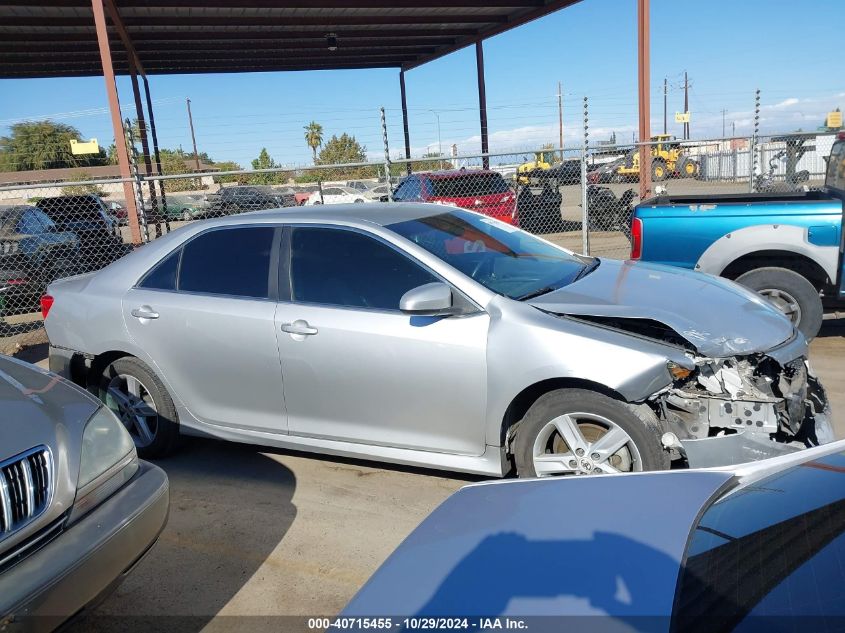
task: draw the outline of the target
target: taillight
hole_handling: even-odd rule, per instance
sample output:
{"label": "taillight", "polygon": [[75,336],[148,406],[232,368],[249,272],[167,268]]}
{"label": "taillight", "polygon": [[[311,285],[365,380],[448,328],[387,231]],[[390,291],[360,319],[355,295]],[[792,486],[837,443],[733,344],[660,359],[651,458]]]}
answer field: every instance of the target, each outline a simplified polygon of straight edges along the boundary
{"label": "taillight", "polygon": [[41,313],[43,318],[46,319],[52,306],[54,302],[54,298],[50,295],[43,295],[40,300]]}
{"label": "taillight", "polygon": [[631,231],[632,245],[630,259],[640,259],[642,255],[643,237],[642,219],[635,217],[632,220]]}
{"label": "taillight", "polygon": [[4,283],[8,285],[23,285],[29,282],[30,281],[26,278],[14,278],[10,279],[7,279]]}

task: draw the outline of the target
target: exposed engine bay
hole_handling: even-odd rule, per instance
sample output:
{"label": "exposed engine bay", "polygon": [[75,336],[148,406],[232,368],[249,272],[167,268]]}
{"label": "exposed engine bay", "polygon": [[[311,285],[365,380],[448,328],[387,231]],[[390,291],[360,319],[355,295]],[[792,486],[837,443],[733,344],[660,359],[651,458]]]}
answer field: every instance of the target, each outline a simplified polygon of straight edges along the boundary
{"label": "exposed engine bay", "polygon": [[669,372],[673,378],[672,384],[651,396],[646,402],[667,430],[662,441],[674,458],[687,460],[691,466],[715,466],[753,458],[757,459],[834,440],[830,425],[830,409],[825,392],[803,356],[779,361],[769,354],[761,353],[714,358],[702,356],[694,345],[698,332],[680,333],[657,321],[646,319],[595,317],[578,315],[577,319],[682,348],[691,363],[686,368],[669,362]]}
{"label": "exposed engine bay", "polygon": [[679,439],[695,439],[741,432],[770,435],[774,439],[785,442],[796,441],[811,445],[818,443],[813,422],[815,415],[824,411],[827,406],[827,400],[822,387],[809,373],[808,366],[804,358],[794,360],[782,367],[771,358],[760,356],[723,359],[697,359],[696,368],[685,377],[679,378],[672,387],[656,395],[652,400],[660,415]]}

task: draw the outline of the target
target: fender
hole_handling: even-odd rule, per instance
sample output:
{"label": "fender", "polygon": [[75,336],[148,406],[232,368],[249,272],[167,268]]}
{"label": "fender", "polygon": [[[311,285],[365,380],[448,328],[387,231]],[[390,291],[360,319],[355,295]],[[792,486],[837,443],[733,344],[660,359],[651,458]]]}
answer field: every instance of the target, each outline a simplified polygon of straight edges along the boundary
{"label": "fender", "polygon": [[743,228],[726,234],[709,246],[696,263],[695,270],[720,276],[729,264],[744,256],[762,251],[773,250],[786,251],[805,256],[818,264],[833,282],[837,279],[839,251],[838,243],[834,245],[814,244],[809,239],[809,228],[782,224],[766,224]]}

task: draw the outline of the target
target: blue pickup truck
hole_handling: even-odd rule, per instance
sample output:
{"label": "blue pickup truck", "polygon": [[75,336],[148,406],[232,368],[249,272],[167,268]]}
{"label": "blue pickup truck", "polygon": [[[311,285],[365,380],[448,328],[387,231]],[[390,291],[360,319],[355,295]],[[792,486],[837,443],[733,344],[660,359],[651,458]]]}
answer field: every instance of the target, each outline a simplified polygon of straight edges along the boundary
{"label": "blue pickup truck", "polygon": [[825,185],[821,190],[779,194],[740,194],[697,196],[660,196],[643,201],[635,208],[631,222],[632,259],[666,264],[726,277],[760,293],[777,305],[809,339],[819,332],[825,311],[838,313],[845,305],[845,267],[843,263],[843,201],[845,197],[845,132],[834,143],[828,162]]}

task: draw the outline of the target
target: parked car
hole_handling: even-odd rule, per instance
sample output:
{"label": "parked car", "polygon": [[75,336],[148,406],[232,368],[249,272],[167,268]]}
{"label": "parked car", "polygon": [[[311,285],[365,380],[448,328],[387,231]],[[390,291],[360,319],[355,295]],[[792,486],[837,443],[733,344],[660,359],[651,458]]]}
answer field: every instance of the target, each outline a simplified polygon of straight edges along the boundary
{"label": "parked car", "polygon": [[376,615],[390,616],[386,629],[481,630],[505,629],[717,633],[737,631],[827,630],[822,623],[838,621],[845,612],[841,591],[845,578],[845,475],[845,441],[735,468],[706,471],[677,471],[628,477],[583,477],[552,481],[488,482],[467,485],[447,499],[401,543],[337,617],[343,628],[357,631],[378,627]]}
{"label": "parked car", "polygon": [[393,191],[393,200],[399,202],[433,202],[476,211],[510,224],[518,223],[516,212],[516,196],[502,176],[497,172],[486,170],[449,170],[445,171],[414,173],[403,178]]}
{"label": "parked car", "polygon": [[737,463],[831,441],[829,409],[823,388],[806,363],[807,341],[771,303],[732,282],[675,268],[580,256],[482,214],[434,205],[373,203],[272,212],[194,223],[150,243],[102,272],[59,281],[49,285],[45,318],[53,369],[100,393],[113,409],[144,395],[153,405],[143,408],[149,431],[133,432],[141,456],[160,456],[172,449],[177,435],[199,433],[226,439],[499,476],[515,467],[519,476],[660,470],[675,462],[697,466]]}
{"label": "parked car", "polygon": [[106,203],[108,215],[120,226],[124,226],[128,224],[128,212],[124,205],[114,201]]}
{"label": "parked car", "polygon": [[138,459],[134,445],[124,424],[131,424],[132,412],[126,409],[121,420],[87,392],[53,374],[13,358],[0,355],[0,406],[4,423],[0,427],[0,620],[5,630],[50,631],[113,589],[154,545],[167,520],[169,501],[168,479],[161,469]]}
{"label": "parked car", "polygon": [[734,194],[699,196],[659,196],[642,202],[635,208],[632,226],[633,240],[631,258],[668,264],[725,277],[758,292],[774,303],[810,339],[820,330],[824,309],[837,310],[845,307],[845,266],[840,255],[843,242],[842,220],[845,195],[845,132],[834,143],[829,159],[824,189],[817,191],[771,194]]}
{"label": "parked car", "polygon": [[353,180],[351,181],[347,181],[344,183],[344,187],[354,189],[361,193],[365,193],[379,183],[375,181]]}
{"label": "parked car", "polygon": [[269,191],[256,186],[233,186],[221,188],[217,194],[212,194],[208,196],[209,205],[204,211],[193,216],[197,219],[204,219],[258,210],[278,208],[282,205],[278,197],[274,195]]}
{"label": "parked car", "polygon": [[359,190],[347,187],[333,186],[328,187],[324,187],[320,190],[313,192],[305,202],[304,205],[309,206],[327,204],[362,203],[366,201],[365,195]]}
{"label": "parked car", "polygon": [[100,269],[121,257],[131,250],[131,246],[124,243],[116,221],[109,215],[107,207],[100,197],[93,195],[73,195],[41,198],[36,205],[55,223],[57,231],[76,234],[79,242],[79,257],[77,269],[82,272]]}
{"label": "parked car", "polygon": [[207,197],[203,194],[181,195],[175,195],[171,194],[166,196],[166,216],[169,221],[188,221],[200,218],[206,213],[209,207],[209,203]]}
{"label": "parked car", "polygon": [[38,311],[39,301],[49,283],[55,279],[74,274],[77,270],[79,241],[74,233],[58,231],[54,222],[42,211],[34,206],[19,205],[0,208],[0,318],[10,315]]}
{"label": "parked car", "polygon": [[390,194],[390,187],[386,184],[375,184],[377,185],[364,191],[363,194],[367,201],[386,201],[386,197]]}

